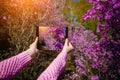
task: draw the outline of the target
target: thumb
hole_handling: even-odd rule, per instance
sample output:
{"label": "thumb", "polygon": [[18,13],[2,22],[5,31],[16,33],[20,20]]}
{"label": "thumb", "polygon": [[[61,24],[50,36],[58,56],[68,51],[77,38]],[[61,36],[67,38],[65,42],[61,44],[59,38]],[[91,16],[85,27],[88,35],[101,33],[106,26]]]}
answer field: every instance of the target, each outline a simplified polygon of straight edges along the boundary
{"label": "thumb", "polygon": [[36,53],[39,53],[41,51],[37,49],[36,48]]}
{"label": "thumb", "polygon": [[71,49],[74,49],[72,44],[69,42],[69,45]]}
{"label": "thumb", "polygon": [[67,38],[65,41],[65,45],[69,45],[69,42]]}
{"label": "thumb", "polygon": [[34,42],[36,45],[38,42],[38,38],[37,36]]}
{"label": "thumb", "polygon": [[35,40],[30,46],[30,49],[32,47],[36,47],[37,46],[38,38],[37,36]]}

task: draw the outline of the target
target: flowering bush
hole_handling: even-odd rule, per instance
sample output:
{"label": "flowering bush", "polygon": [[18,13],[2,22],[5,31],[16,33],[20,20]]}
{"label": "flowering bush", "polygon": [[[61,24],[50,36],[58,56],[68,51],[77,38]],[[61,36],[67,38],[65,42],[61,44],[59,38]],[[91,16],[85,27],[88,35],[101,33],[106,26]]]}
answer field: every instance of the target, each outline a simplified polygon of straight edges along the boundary
{"label": "flowering bush", "polygon": [[[103,79],[114,79],[114,80],[118,79],[119,73],[120,64],[119,63],[120,59],[119,61],[120,55],[120,48],[119,50],[120,44],[120,31],[119,33],[120,28],[119,24],[120,18],[119,19],[120,15],[119,16],[120,12],[120,0],[89,0],[89,2],[93,4],[93,8],[88,11],[83,17],[84,20],[89,19],[87,18],[98,19],[98,23],[97,32],[101,34],[101,37],[99,41],[98,40],[98,44],[102,53],[102,57],[103,57],[102,59],[105,63],[106,67],[101,68],[102,75],[99,77],[103,77]],[[114,66],[115,65],[117,66]]]}
{"label": "flowering bush", "polygon": [[[78,74],[74,74],[72,78],[74,79],[78,79],[83,77],[83,75],[86,76],[87,80],[91,78],[92,80],[97,79],[118,79],[119,75],[119,70],[120,66],[119,62],[120,54],[120,48],[119,50],[120,44],[120,34],[119,30],[120,30],[119,24],[120,18],[119,14],[120,9],[119,6],[120,4],[119,0],[89,0],[89,2],[93,4],[93,8],[89,10],[88,11],[83,17],[83,20],[85,20],[89,18],[96,19],[98,19],[98,26],[96,31],[101,35],[99,40],[91,31],[90,31],[83,29],[85,28],[79,27],[75,32],[71,31],[69,33],[70,36],[69,37],[72,44],[74,45],[75,49],[74,55],[76,64],[76,73]],[[70,24],[69,27],[71,28]],[[76,25],[73,26],[76,27]],[[78,24],[77,26],[79,26]],[[51,47],[53,47],[52,45]],[[117,66],[114,66],[115,65]]]}

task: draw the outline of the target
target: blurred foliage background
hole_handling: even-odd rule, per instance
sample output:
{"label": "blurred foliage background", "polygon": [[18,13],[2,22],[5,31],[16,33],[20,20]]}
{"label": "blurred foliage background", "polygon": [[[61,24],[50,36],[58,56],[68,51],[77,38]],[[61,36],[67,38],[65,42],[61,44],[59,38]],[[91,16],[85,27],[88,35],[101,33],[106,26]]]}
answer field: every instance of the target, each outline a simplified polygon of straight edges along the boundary
{"label": "blurred foliage background", "polygon": [[[35,38],[36,28],[35,26],[38,25],[42,24],[42,21],[46,20],[49,16],[51,16],[50,14],[46,14],[47,7],[55,7],[50,4],[47,4],[50,6],[43,6],[41,8],[42,2],[41,5],[38,5],[36,6],[32,4],[33,0],[24,0],[26,1],[25,4],[19,3],[17,6],[14,1],[15,0],[10,0],[13,1],[12,3],[8,0],[3,0],[1,1],[0,2],[0,61],[1,61],[12,56],[17,54],[27,49],[32,42],[33,42]],[[62,14],[65,16],[65,20],[70,22],[71,23],[78,22],[82,24],[86,29],[90,29],[91,30],[95,33],[96,29],[95,27],[97,26],[96,23],[98,21],[94,20],[87,20],[85,23],[82,19],[82,17],[87,11],[89,9],[93,6],[87,2],[89,1],[87,0],[66,0],[65,5],[62,6],[65,7],[61,10],[61,14]],[[24,68],[14,76],[13,80],[36,80],[36,79],[40,74],[40,73],[44,71],[44,70],[58,54],[60,52],[52,51],[41,51],[41,53],[35,57],[29,65]],[[73,74],[75,70],[74,67],[75,66],[73,58],[69,56],[65,70],[59,78],[59,80],[68,80],[70,79],[66,76],[64,75]],[[60,0],[56,0],[56,2],[60,3],[62,1]],[[36,0],[36,5],[38,0]],[[39,6],[39,10],[37,7]],[[50,0],[53,1],[55,0]],[[45,1],[47,0],[43,0]],[[27,6],[29,7],[26,7]]]}
{"label": "blurred foliage background", "polygon": [[69,5],[67,6],[65,6],[62,12],[66,17],[67,20],[71,22],[76,22],[74,21],[79,22],[86,28],[86,29],[91,30],[95,33],[96,31],[97,21],[95,20],[88,19],[87,21],[83,21],[82,18],[82,17],[87,11],[88,10],[93,6],[89,3],[88,4],[88,0],[67,0],[66,3],[66,5]]}

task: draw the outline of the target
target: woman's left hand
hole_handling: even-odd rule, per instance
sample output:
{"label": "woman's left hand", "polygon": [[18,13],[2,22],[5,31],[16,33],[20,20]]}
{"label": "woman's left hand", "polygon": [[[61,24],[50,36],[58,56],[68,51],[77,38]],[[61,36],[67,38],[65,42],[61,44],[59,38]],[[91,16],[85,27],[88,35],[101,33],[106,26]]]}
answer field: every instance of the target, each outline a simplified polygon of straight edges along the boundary
{"label": "woman's left hand", "polygon": [[36,37],[35,41],[31,44],[28,50],[27,49],[28,55],[29,53],[31,57],[32,56],[36,55],[39,51],[37,48],[38,37]]}

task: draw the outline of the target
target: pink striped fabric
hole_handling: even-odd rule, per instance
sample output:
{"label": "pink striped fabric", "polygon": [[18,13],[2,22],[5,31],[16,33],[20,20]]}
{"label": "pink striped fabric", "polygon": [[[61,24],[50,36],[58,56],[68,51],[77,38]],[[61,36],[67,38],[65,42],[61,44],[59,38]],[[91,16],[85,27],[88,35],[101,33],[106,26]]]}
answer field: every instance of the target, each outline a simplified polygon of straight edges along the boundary
{"label": "pink striped fabric", "polygon": [[65,66],[66,62],[67,54],[66,52],[61,52],[52,62],[43,73],[39,76],[37,80],[57,80],[58,77],[62,71]]}
{"label": "pink striped fabric", "polygon": [[26,52],[22,52],[22,53],[12,57],[1,62],[0,63],[0,80],[10,80],[16,73],[17,72],[22,68],[29,63],[30,63],[31,59],[32,59],[30,55],[25,51]]}
{"label": "pink striped fabric", "polygon": [[[23,53],[17,55],[5,60],[1,62],[0,63],[0,80],[10,80],[16,73],[17,72],[22,68],[29,63],[30,63],[31,59],[31,57],[27,52],[23,52]],[[57,78],[60,74],[61,73],[63,68],[64,68],[66,63],[67,53],[65,52],[61,52],[53,61],[43,73],[39,76],[37,80],[57,80]]]}

